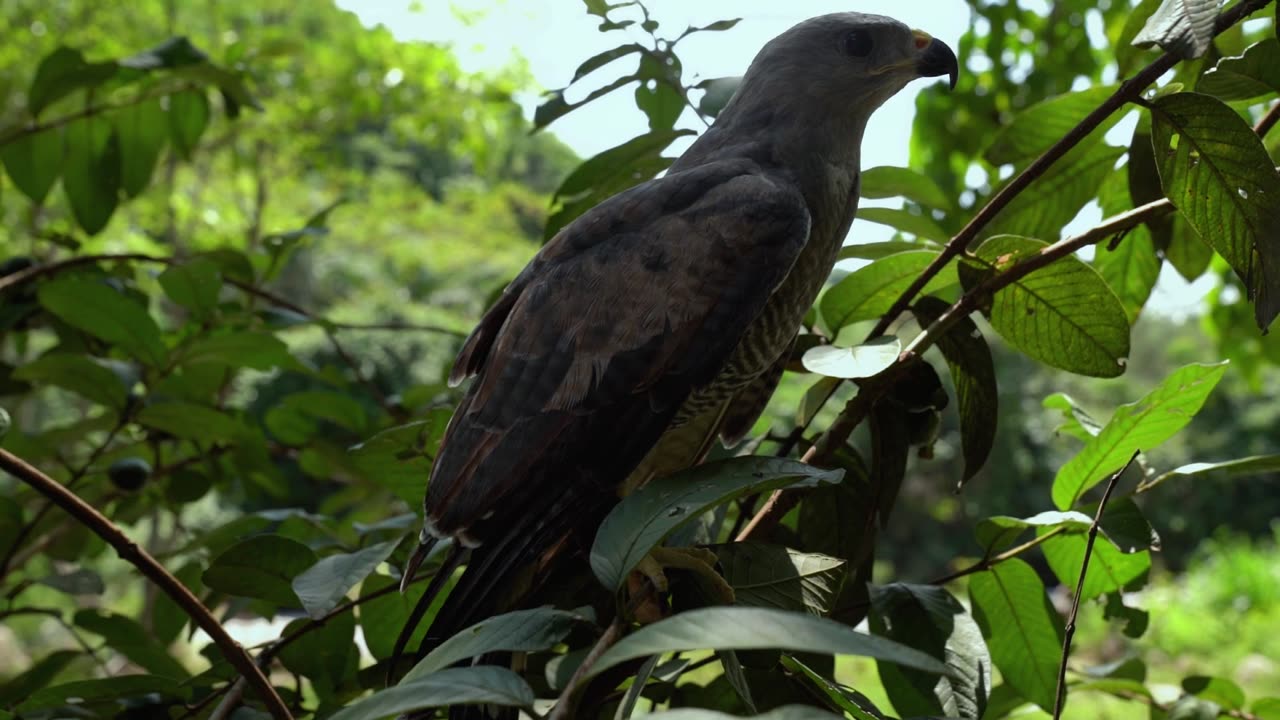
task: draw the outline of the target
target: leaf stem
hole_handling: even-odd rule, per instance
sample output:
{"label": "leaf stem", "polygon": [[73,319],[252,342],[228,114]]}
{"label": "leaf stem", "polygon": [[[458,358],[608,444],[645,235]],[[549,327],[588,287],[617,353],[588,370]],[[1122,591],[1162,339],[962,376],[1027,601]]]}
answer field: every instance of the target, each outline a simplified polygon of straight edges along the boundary
{"label": "leaf stem", "polygon": [[1088,531],[1085,550],[1071,608],[1065,628],[1062,653],[1058,671],[1057,686],[1052,720],[1060,720],[1065,705],[1066,693],[1066,672],[1082,594],[1092,553],[1104,511],[1118,480],[1137,459],[1141,451],[1134,452],[1125,465],[1111,475]]}
{"label": "leaf stem", "polygon": [[256,691],[275,720],[292,720],[292,715],[265,675],[248,654],[227,632],[195,595],[146,551],[135,543],[107,518],[68,489],[9,451],[0,448],[0,468],[21,480],[55,503],[81,524],[95,533],[115,549],[120,557],[131,564],[175,601],[199,627],[207,633],[226,659]]}

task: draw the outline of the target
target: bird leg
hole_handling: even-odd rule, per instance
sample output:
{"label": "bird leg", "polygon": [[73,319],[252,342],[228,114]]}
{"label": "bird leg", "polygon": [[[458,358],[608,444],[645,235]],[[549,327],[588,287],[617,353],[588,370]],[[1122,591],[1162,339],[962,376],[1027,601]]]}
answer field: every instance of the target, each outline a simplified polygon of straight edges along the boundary
{"label": "bird leg", "polygon": [[[713,552],[704,548],[680,548],[656,547],[641,560],[628,579],[629,594],[635,598],[643,588],[646,579],[660,595],[668,591],[670,584],[665,571],[672,569],[682,570],[690,573],[703,593],[712,599],[714,604],[732,605],[735,600],[734,590],[715,569],[717,558]],[[655,596],[640,601],[634,611],[636,620],[643,624],[655,622],[665,616],[665,605],[659,603]]]}

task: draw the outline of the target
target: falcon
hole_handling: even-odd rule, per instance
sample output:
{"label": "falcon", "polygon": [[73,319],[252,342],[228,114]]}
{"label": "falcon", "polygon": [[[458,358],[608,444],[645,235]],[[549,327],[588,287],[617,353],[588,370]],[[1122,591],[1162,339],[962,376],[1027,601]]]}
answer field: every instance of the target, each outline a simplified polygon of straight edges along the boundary
{"label": "falcon", "polygon": [[420,653],[476,621],[520,605],[558,567],[584,561],[600,522],[622,496],[651,479],[698,464],[717,437],[730,447],[749,431],[777,385],[798,329],[833,267],[858,205],[860,144],[871,113],[915,78],[947,76],[955,87],[958,59],[946,44],[889,17],[841,12],[803,21],[763,46],[715,123],[661,176],[607,199],[565,227],[541,249],[504,292],[464,343],[450,375],[451,385],[475,378],[453,416],[431,471],[425,499],[425,525],[401,583],[406,585],[438,541],[449,537],[453,544],[401,636],[397,656],[422,615],[462,562],[467,567],[437,613]]}

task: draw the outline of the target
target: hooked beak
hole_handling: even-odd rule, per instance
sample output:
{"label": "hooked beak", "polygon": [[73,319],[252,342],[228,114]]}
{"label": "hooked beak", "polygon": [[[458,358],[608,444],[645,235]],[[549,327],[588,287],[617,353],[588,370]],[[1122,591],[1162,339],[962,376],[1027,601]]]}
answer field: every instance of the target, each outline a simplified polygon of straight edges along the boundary
{"label": "hooked beak", "polygon": [[949,76],[949,86],[953,90],[957,83],[959,71],[958,60],[953,50],[943,42],[930,36],[922,31],[914,31],[916,47],[921,53],[916,70],[920,77],[937,77],[945,75]]}

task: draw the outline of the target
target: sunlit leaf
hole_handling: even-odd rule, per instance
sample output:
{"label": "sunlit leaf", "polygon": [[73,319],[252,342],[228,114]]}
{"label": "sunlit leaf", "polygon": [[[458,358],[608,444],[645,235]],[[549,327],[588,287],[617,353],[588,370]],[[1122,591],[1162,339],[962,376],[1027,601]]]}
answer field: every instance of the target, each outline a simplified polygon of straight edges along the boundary
{"label": "sunlit leaf", "polygon": [[1062,643],[1062,620],[1049,602],[1042,582],[1031,567],[1018,558],[996,564],[992,569],[973,575],[969,587],[974,616],[982,630],[994,663],[1007,683],[1017,689],[1025,698],[1046,709],[1052,709],[1056,690],[1057,672]]}
{"label": "sunlit leaf", "polygon": [[14,185],[34,203],[39,204],[43,203],[53,185],[61,174],[65,155],[65,129],[60,127],[32,133],[25,133],[18,137],[0,142],[0,160]]}
{"label": "sunlit leaf", "polygon": [[1164,0],[1134,39],[1133,44],[1146,47],[1157,45],[1186,59],[1201,57],[1207,52],[1212,42],[1218,10],[1219,0]]}
{"label": "sunlit leaf", "polygon": [[881,336],[862,345],[851,347],[839,347],[832,345],[818,345],[806,351],[802,359],[804,367],[811,372],[830,377],[846,379],[871,377],[886,369],[897,361],[901,348],[901,341],[895,336]]}
{"label": "sunlit leaf", "polygon": [[937,222],[927,215],[917,214],[907,210],[876,207],[860,208],[855,219],[888,226],[923,239],[944,243],[950,239],[950,235],[939,226]]}
{"label": "sunlit leaf", "polygon": [[1057,239],[1065,226],[1097,195],[1099,187],[1114,170],[1125,149],[1099,143],[1078,146],[1056,163],[1039,179],[1010,201],[980,233],[983,238],[1004,234],[1051,240]]}
{"label": "sunlit leaf", "polygon": [[[888,255],[848,275],[823,295],[819,304],[824,321],[834,331],[858,321],[875,319],[890,309],[893,303],[938,256],[938,252],[933,250],[915,250]],[[957,280],[954,269],[947,267],[923,289],[926,294],[955,284]]]}
{"label": "sunlit leaf", "polygon": [[860,172],[860,181],[859,196],[864,199],[876,199],[896,197],[902,197],[929,208],[948,209],[954,206],[954,200],[949,198],[935,182],[927,176],[910,168],[886,166],[878,166]]}
{"label": "sunlit leaf", "polygon": [[[1117,89],[1115,85],[1093,87],[1052,97],[1019,112],[992,140],[985,152],[986,159],[994,165],[1015,164],[1034,158],[1056,143]],[[1121,114],[1115,114],[1093,135],[1099,139],[1108,128],[1120,119]]]}
{"label": "sunlit leaf", "polygon": [[[1123,553],[1112,544],[1100,538],[1094,544],[1089,559],[1088,569],[1081,595],[1081,600],[1089,600],[1105,593],[1116,592],[1124,589],[1135,590],[1144,582],[1151,565],[1149,550],[1129,554]],[[1040,546],[1051,569],[1064,585],[1074,590],[1077,584],[1087,544],[1087,537],[1084,533],[1072,534],[1060,534],[1047,540]]]}
{"label": "sunlit leaf", "polygon": [[1024,519],[1005,516],[994,516],[981,520],[975,528],[975,536],[979,545],[983,548],[984,554],[993,555],[1013,546],[1029,528],[1063,528],[1069,532],[1084,533],[1092,523],[1092,518],[1082,513],[1074,511],[1064,512],[1046,511]]}

